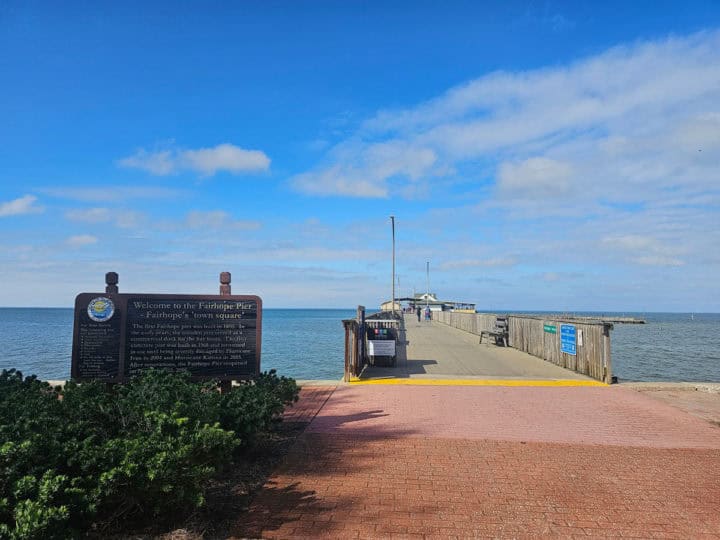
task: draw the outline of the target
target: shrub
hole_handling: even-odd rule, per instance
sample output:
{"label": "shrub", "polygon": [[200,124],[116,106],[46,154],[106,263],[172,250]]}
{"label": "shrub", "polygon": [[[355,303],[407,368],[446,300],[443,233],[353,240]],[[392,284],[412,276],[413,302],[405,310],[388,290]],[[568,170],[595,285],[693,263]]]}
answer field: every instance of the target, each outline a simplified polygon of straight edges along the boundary
{"label": "shrub", "polygon": [[212,383],[193,383],[189,375],[150,370],[125,385],[112,386],[100,383],[67,384],[62,391],[14,370],[3,370],[0,376],[0,538],[23,539],[72,537],[91,527],[105,527],[129,519],[137,523],[169,517],[202,505],[207,481],[231,463],[237,449],[247,445],[261,432],[269,429],[287,406],[297,400],[299,390],[294,380],[279,376],[273,371],[262,374],[254,383],[242,384],[221,395]]}
{"label": "shrub", "polygon": [[255,435],[269,429],[274,421],[278,419],[286,406],[296,402],[298,398],[299,388],[294,380],[286,377],[278,377],[274,369],[259,375],[252,384],[242,384],[234,388],[226,394],[222,395],[219,420],[222,427],[235,432],[245,444],[251,443]]}

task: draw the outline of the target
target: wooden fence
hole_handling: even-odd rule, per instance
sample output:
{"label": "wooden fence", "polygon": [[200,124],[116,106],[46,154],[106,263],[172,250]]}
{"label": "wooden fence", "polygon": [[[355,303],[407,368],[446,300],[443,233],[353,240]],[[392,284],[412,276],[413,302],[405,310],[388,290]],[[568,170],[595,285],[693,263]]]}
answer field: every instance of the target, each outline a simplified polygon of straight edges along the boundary
{"label": "wooden fence", "polygon": [[[538,357],[557,365],[609,384],[612,380],[612,370],[610,340],[610,331],[613,327],[612,323],[598,322],[585,322],[581,323],[571,320],[509,316],[509,342],[510,346]],[[576,337],[576,355],[561,352],[561,325],[571,325],[575,327]]]}
{"label": "wooden fence", "polygon": [[455,328],[457,328],[473,334],[479,335],[482,331],[490,331],[495,329],[496,318],[496,314],[476,314],[455,312],[443,311],[432,312],[432,319]]}
{"label": "wooden fence", "polygon": [[[508,320],[510,346],[567,369],[580,373],[609,384],[612,380],[612,369],[610,339],[610,331],[613,327],[612,323],[586,321],[580,322],[570,319],[517,316],[509,315]],[[496,314],[469,314],[453,312],[433,312],[433,320],[478,335],[484,330],[491,330],[495,329]],[[576,330],[576,355],[561,352],[561,328],[564,323],[574,326]]]}

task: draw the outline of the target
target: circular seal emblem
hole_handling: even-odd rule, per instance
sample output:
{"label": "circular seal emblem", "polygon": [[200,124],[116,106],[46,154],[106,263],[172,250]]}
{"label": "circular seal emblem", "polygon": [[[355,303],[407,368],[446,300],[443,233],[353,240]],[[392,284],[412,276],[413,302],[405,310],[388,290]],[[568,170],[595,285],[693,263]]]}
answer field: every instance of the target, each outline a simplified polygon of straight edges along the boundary
{"label": "circular seal emblem", "polygon": [[104,297],[98,297],[90,301],[87,310],[88,315],[93,321],[100,322],[104,322],[110,320],[115,312],[114,304],[111,299]]}

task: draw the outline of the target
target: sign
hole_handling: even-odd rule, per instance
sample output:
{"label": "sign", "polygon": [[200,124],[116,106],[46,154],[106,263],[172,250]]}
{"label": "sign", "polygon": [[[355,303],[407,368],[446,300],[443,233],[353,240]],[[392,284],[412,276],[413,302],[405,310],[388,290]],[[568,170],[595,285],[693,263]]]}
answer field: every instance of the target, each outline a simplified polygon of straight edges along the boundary
{"label": "sign", "polygon": [[395,356],[395,340],[392,339],[388,340],[368,340],[368,356]]}
{"label": "sign", "polygon": [[179,295],[82,293],[76,297],[75,308],[71,375],[75,379],[120,382],[137,375],[147,368],[159,368],[175,371],[189,371],[194,378],[227,380],[246,379],[256,376],[260,370],[262,301],[258,296],[216,295]]}
{"label": "sign", "polygon": [[561,352],[566,353],[572,355],[576,355],[576,327],[573,325],[567,325],[563,324],[561,327]]}
{"label": "sign", "polygon": [[556,334],[557,333],[557,329],[555,325],[546,324],[545,323],[543,328],[546,333]]}

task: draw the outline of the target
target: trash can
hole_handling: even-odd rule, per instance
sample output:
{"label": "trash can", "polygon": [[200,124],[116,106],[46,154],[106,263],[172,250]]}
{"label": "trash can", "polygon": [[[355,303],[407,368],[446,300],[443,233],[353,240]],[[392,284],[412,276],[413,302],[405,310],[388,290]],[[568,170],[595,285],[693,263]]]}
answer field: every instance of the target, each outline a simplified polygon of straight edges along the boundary
{"label": "trash can", "polygon": [[367,341],[367,346],[366,350],[370,365],[385,367],[394,367],[396,364],[396,343],[397,335],[395,329],[385,328],[368,328],[366,333]]}

